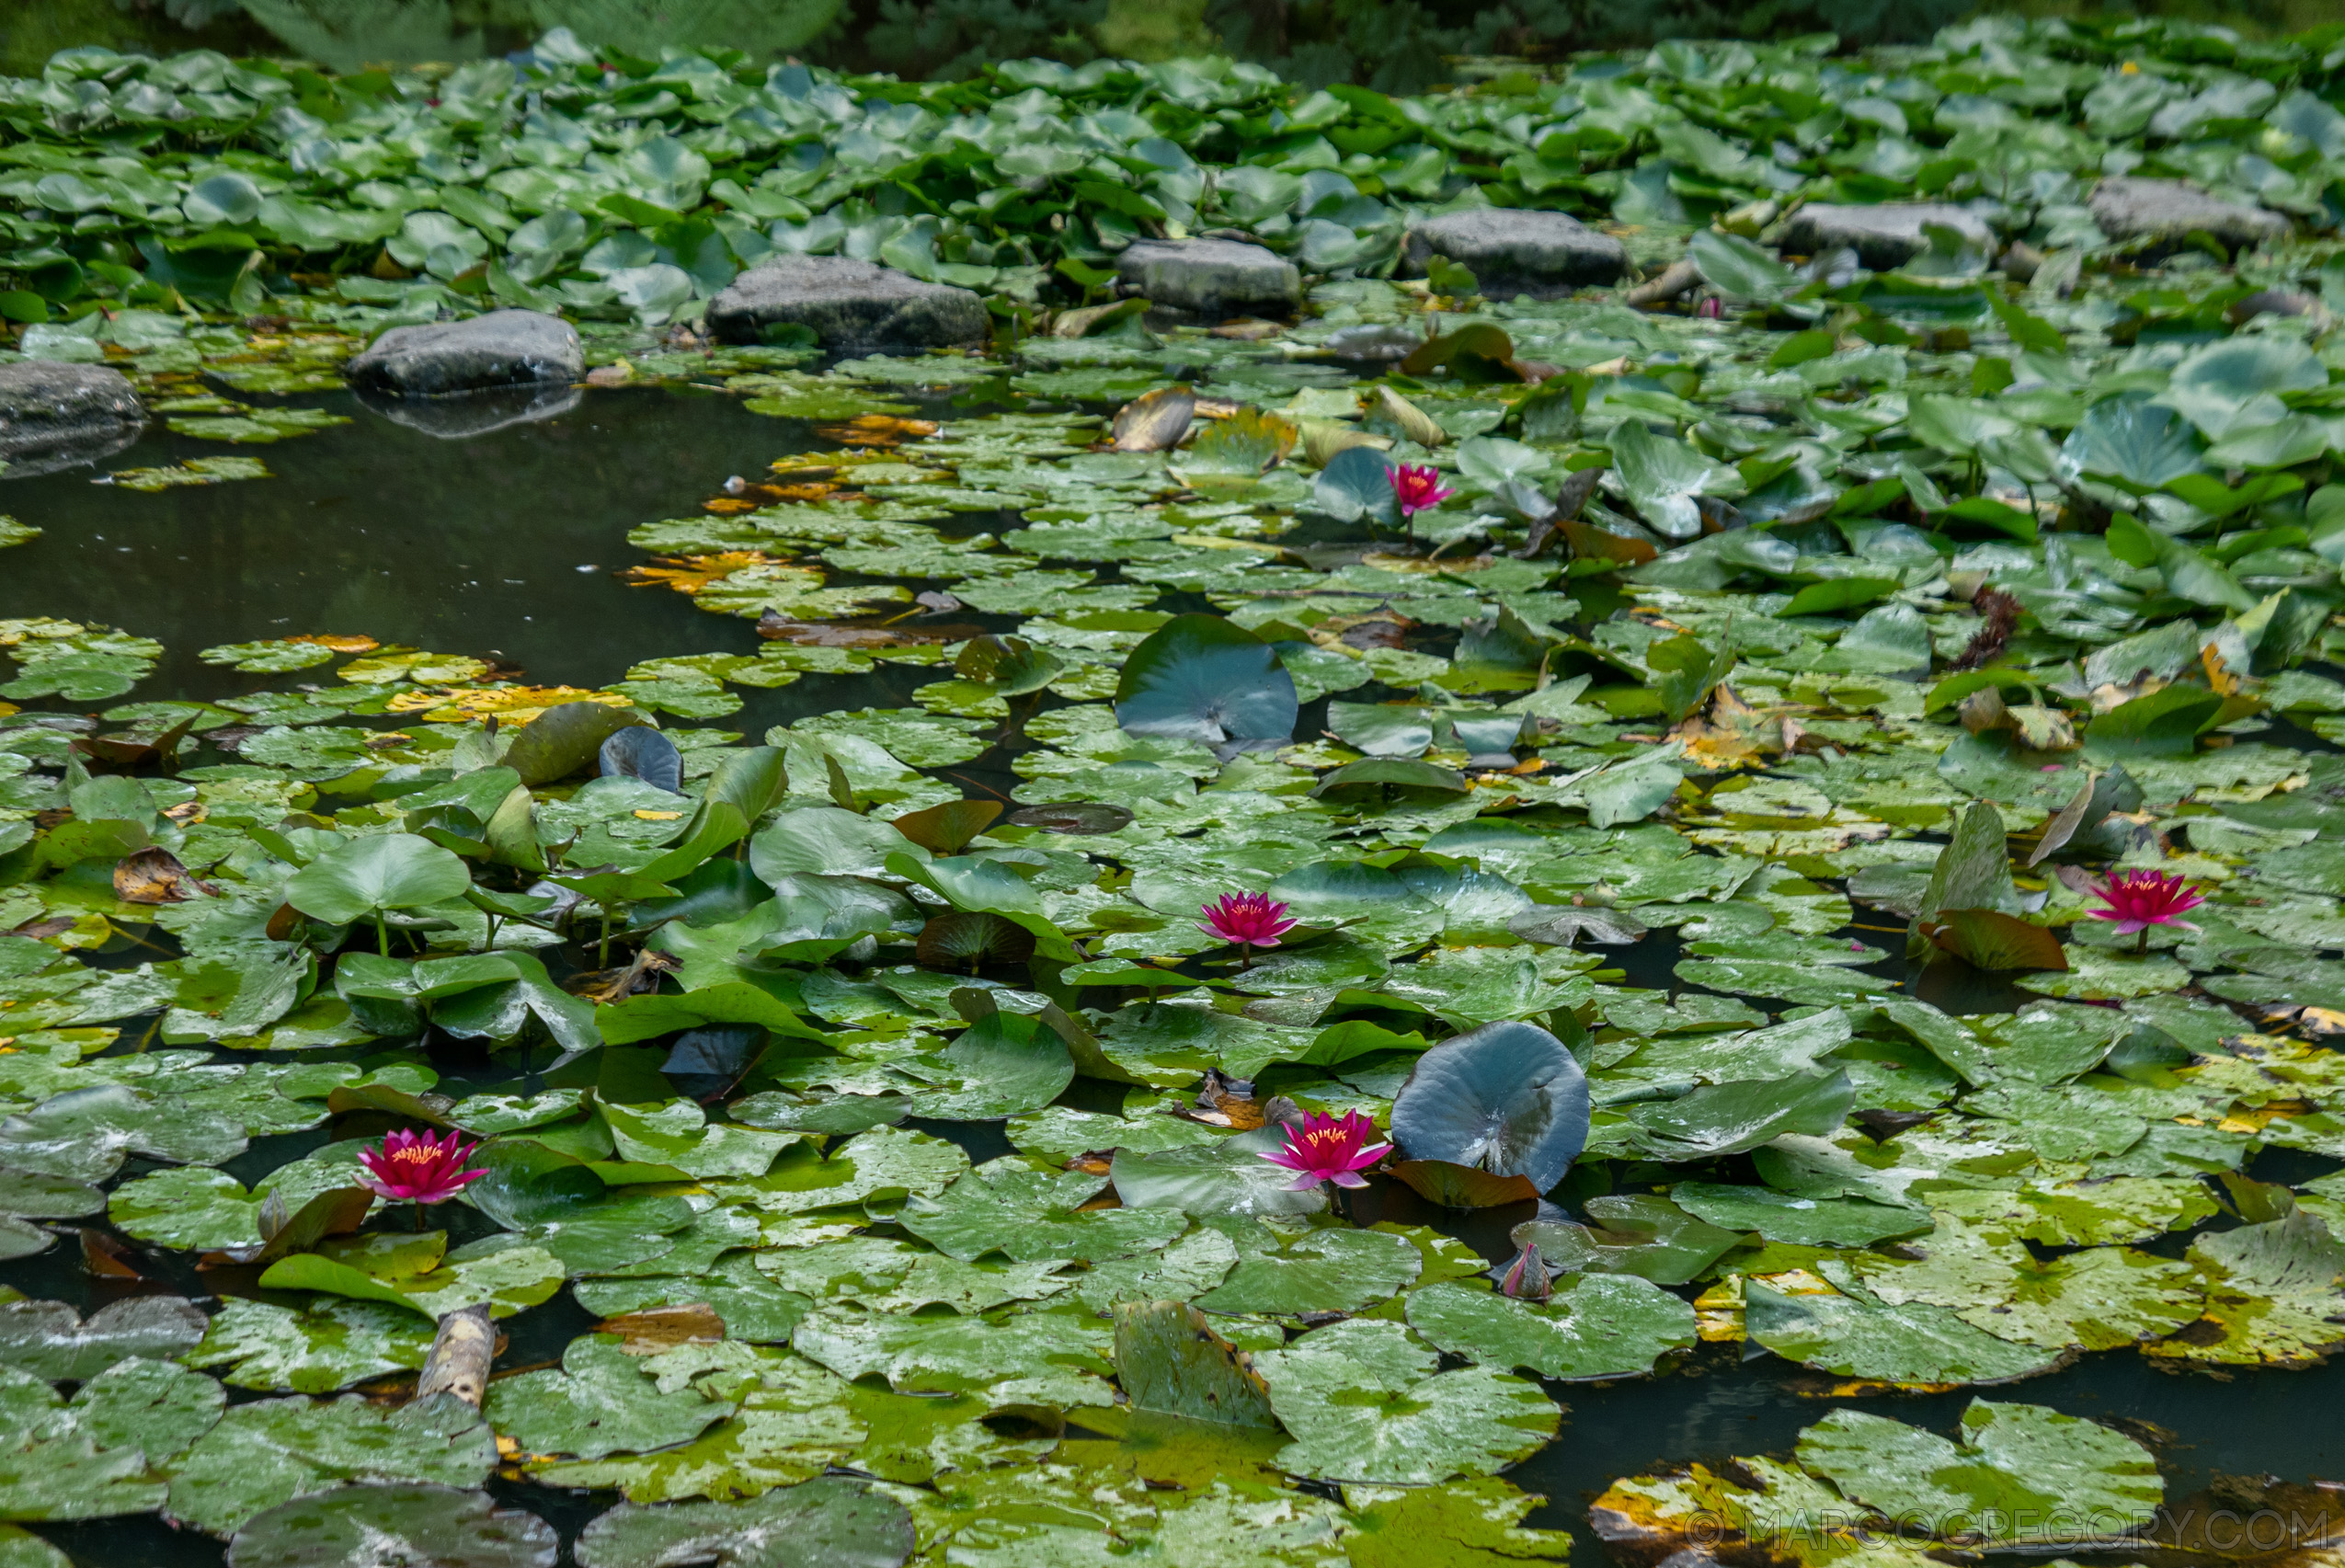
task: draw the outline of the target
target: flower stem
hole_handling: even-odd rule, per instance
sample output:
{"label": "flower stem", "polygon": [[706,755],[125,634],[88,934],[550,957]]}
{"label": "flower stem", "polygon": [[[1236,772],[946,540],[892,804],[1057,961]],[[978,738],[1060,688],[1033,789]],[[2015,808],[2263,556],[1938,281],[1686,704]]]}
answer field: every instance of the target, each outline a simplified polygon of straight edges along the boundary
{"label": "flower stem", "polygon": [[2137,934],[2136,956],[2145,956],[2146,952],[2149,933],[2148,928],[2145,926]]}
{"label": "flower stem", "polygon": [[426,1219],[426,1206],[418,1199],[414,1205],[415,1216],[414,1230],[419,1234],[425,1230]]}
{"label": "flower stem", "polygon": [[378,952],[380,956],[387,958],[387,930],[384,914],[379,910],[374,912],[378,937]]}

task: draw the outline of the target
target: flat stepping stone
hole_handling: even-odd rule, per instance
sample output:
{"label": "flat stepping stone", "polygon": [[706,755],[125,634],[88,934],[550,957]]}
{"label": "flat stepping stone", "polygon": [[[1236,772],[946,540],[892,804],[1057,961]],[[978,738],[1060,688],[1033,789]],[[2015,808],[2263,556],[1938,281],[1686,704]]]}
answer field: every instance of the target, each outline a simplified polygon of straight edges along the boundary
{"label": "flat stepping stone", "polygon": [[2154,251],[2168,251],[2181,246],[2192,232],[2206,232],[2234,251],[2286,239],[2292,230],[2287,218],[2264,209],[2225,200],[2178,180],[2114,177],[2102,180],[2088,198],[2088,208],[2097,225],[2112,242],[2150,241]]}
{"label": "flat stepping stone", "polygon": [[765,343],[769,327],[795,325],[809,328],[825,349],[938,348],[980,346],[990,338],[991,319],[981,297],[969,290],[927,282],[888,267],[849,258],[792,255],[773,258],[741,274],[710,303],[705,320],[711,334],[720,341],[739,344]]}
{"label": "flat stepping stone", "polygon": [[1884,203],[1874,205],[1810,204],[1796,211],[1787,223],[1779,246],[1784,253],[1813,257],[1842,249],[1854,249],[1862,267],[1874,271],[1892,270],[1928,250],[1927,226],[1942,226],[1960,233],[1966,244],[1991,258],[1999,247],[1996,234],[1979,216],[1964,209],[1945,203]]}
{"label": "flat stepping stone", "polygon": [[1481,293],[1495,300],[1524,294],[1538,298],[1566,294],[1578,288],[1613,283],[1627,272],[1630,259],[1621,243],[1560,212],[1481,208],[1421,220],[1405,235],[1402,258],[1406,275],[1423,277],[1432,256],[1438,255],[1474,272]]}
{"label": "flat stepping stone", "polygon": [[0,460],[8,463],[6,477],[28,477],[105,457],[135,441],[148,417],[130,381],[117,371],[98,365],[33,361],[0,365]]}
{"label": "flat stepping stone", "polygon": [[391,328],[349,362],[345,374],[360,390],[403,397],[451,395],[495,388],[571,383],[584,372],[582,347],[575,328],[556,316],[525,310],[499,310],[469,319]]}
{"label": "flat stepping stone", "polygon": [[1241,315],[1291,315],[1301,304],[1300,273],[1295,265],[1260,245],[1228,239],[1199,238],[1172,241],[1141,240],[1130,244],[1118,258],[1119,278],[1125,293],[1146,298],[1155,307],[1218,321]]}

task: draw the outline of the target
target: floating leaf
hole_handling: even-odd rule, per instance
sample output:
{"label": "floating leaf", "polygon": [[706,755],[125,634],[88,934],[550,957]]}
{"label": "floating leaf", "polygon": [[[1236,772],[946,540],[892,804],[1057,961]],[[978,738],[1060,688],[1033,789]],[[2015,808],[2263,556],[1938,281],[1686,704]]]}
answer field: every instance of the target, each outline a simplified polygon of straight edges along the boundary
{"label": "floating leaf", "polygon": [[487,1494],[439,1486],[407,1484],[344,1486],[270,1509],[246,1521],[229,1543],[230,1561],[237,1568],[355,1568],[364,1562],[404,1558],[454,1568],[552,1568],[558,1558],[558,1536],[551,1525],[525,1511],[499,1508]]}
{"label": "floating leaf", "polygon": [[1244,1354],[1216,1334],[1207,1317],[1184,1302],[1158,1300],[1120,1304],[1115,1310],[1115,1364],[1118,1379],[1134,1408],[1226,1425],[1275,1427],[1266,1387]]}
{"label": "floating leaf", "polygon": [[1568,1379],[1636,1376],[1651,1371],[1657,1357],[1696,1343],[1696,1313],[1684,1301],[1643,1279],[1617,1275],[1587,1274],[1573,1280],[1539,1304],[1449,1281],[1427,1286],[1407,1297],[1408,1322],[1435,1347],[1502,1370],[1526,1369],[1542,1376]]}
{"label": "floating leaf", "polygon": [[579,1568],[653,1568],[695,1561],[722,1562],[735,1568],[900,1568],[913,1551],[914,1523],[900,1504],[853,1479],[824,1477],[781,1488],[744,1503],[698,1503],[654,1509],[625,1504],[592,1520],[578,1539]]}
{"label": "floating leaf", "polygon": [[1470,1166],[1499,1176],[1524,1175],[1535,1190],[1544,1193],[1561,1181],[1586,1141],[1590,1113],[1586,1082],[1577,1061],[1553,1035],[1530,1024],[1500,1023],[1483,1025],[1430,1049],[1420,1059],[1394,1104],[1392,1135],[1408,1157]]}
{"label": "floating leaf", "polygon": [[1234,752],[1287,743],[1291,737],[1298,707],[1292,679],[1271,647],[1249,632],[1218,616],[1179,615],[1153,632],[1126,658],[1115,696],[1116,721],[1130,734],[1200,742]]}
{"label": "floating leaf", "polygon": [[1559,1413],[1533,1384],[1476,1366],[1438,1373],[1438,1356],[1399,1323],[1356,1320],[1319,1329],[1283,1348],[1257,1356],[1276,1415],[1296,1440],[1279,1454],[1280,1466],[1306,1478],[1389,1485],[1426,1484],[1461,1474],[1486,1474],[1529,1452],[1556,1429]]}
{"label": "floating leaf", "polygon": [[1746,1329],[1752,1342],[1788,1357],[1838,1375],[1895,1383],[1926,1385],[2000,1383],[2040,1374],[2060,1365],[2060,1352],[2000,1340],[1967,1323],[1945,1309],[1918,1304],[1893,1307],[1836,1294],[1785,1294],[1756,1280],[1745,1285]]}

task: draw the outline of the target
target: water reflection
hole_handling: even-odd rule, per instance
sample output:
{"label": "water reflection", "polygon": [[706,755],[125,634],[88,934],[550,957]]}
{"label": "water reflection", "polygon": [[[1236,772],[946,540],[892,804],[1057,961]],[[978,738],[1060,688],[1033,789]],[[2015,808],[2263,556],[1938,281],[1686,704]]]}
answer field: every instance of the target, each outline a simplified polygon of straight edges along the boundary
{"label": "water reflection", "polygon": [[[753,650],[749,623],[698,612],[682,593],[620,588],[609,574],[643,558],[625,540],[629,529],[663,517],[692,515],[729,474],[759,475],[771,461],[812,446],[803,425],[746,414],[738,398],[684,389],[561,389],[562,406],[448,398],[380,418],[345,393],[299,401],[355,416],[353,423],[271,445],[234,448],[171,434],[159,421],[104,467],[161,466],[233,450],[265,461],[272,478],[143,494],[93,483],[87,467],[0,483],[0,508],[45,533],[0,557],[0,616],[50,615],[119,626],[166,643],[165,659],[133,698],[220,697],[278,683],[200,664],[202,647],[308,632],[363,633],[385,642],[497,658],[543,683],[604,684],[641,659],[689,652]],[[482,421],[467,440],[452,441],[440,418]]]}

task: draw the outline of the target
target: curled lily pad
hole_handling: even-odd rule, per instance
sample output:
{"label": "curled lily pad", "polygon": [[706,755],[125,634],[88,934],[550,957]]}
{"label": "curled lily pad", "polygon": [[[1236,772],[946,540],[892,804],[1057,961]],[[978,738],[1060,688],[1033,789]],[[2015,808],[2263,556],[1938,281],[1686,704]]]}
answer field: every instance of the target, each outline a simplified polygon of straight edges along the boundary
{"label": "curled lily pad", "polygon": [[955,911],[931,919],[922,926],[915,951],[919,962],[924,967],[944,969],[965,969],[973,974],[988,964],[1012,965],[1024,963],[1034,956],[1037,940],[1033,933],[1000,915],[986,911]]}
{"label": "curled lily pad", "polygon": [[559,1539],[553,1528],[532,1513],[498,1507],[490,1494],[436,1485],[346,1485],[270,1508],[247,1521],[229,1541],[228,1568],[358,1568],[392,1562],[430,1562],[440,1568],[553,1568],[558,1558]]}
{"label": "curled lily pad", "polygon": [[1523,1176],[1540,1193],[1560,1183],[1587,1141],[1591,1107],[1584,1072],[1562,1041],[1536,1024],[1490,1023],[1433,1047],[1421,1058],[1394,1104],[1391,1134],[1408,1157],[1469,1166],[1500,1176]]}
{"label": "curled lily pad", "polygon": [[658,730],[644,725],[635,725],[616,731],[602,741],[598,751],[598,768],[601,775],[632,777],[675,795],[682,793],[682,760],[674,742]]}
{"label": "curled lily pad", "polygon": [[518,773],[522,784],[532,787],[566,779],[596,759],[605,742],[626,728],[644,725],[644,717],[632,708],[592,702],[571,702],[547,708],[518,732],[501,761]]}
{"label": "curled lily pad", "polygon": [[957,854],[1001,814],[1002,807],[1000,802],[964,799],[910,812],[894,818],[890,825],[909,841],[933,853],[948,856]]}
{"label": "curled lily pad", "polygon": [[1380,452],[1364,444],[1346,447],[1330,458],[1313,483],[1312,502],[1314,509],[1344,523],[1364,519],[1390,526],[1398,524],[1399,517],[1391,476],[1393,464]]}

